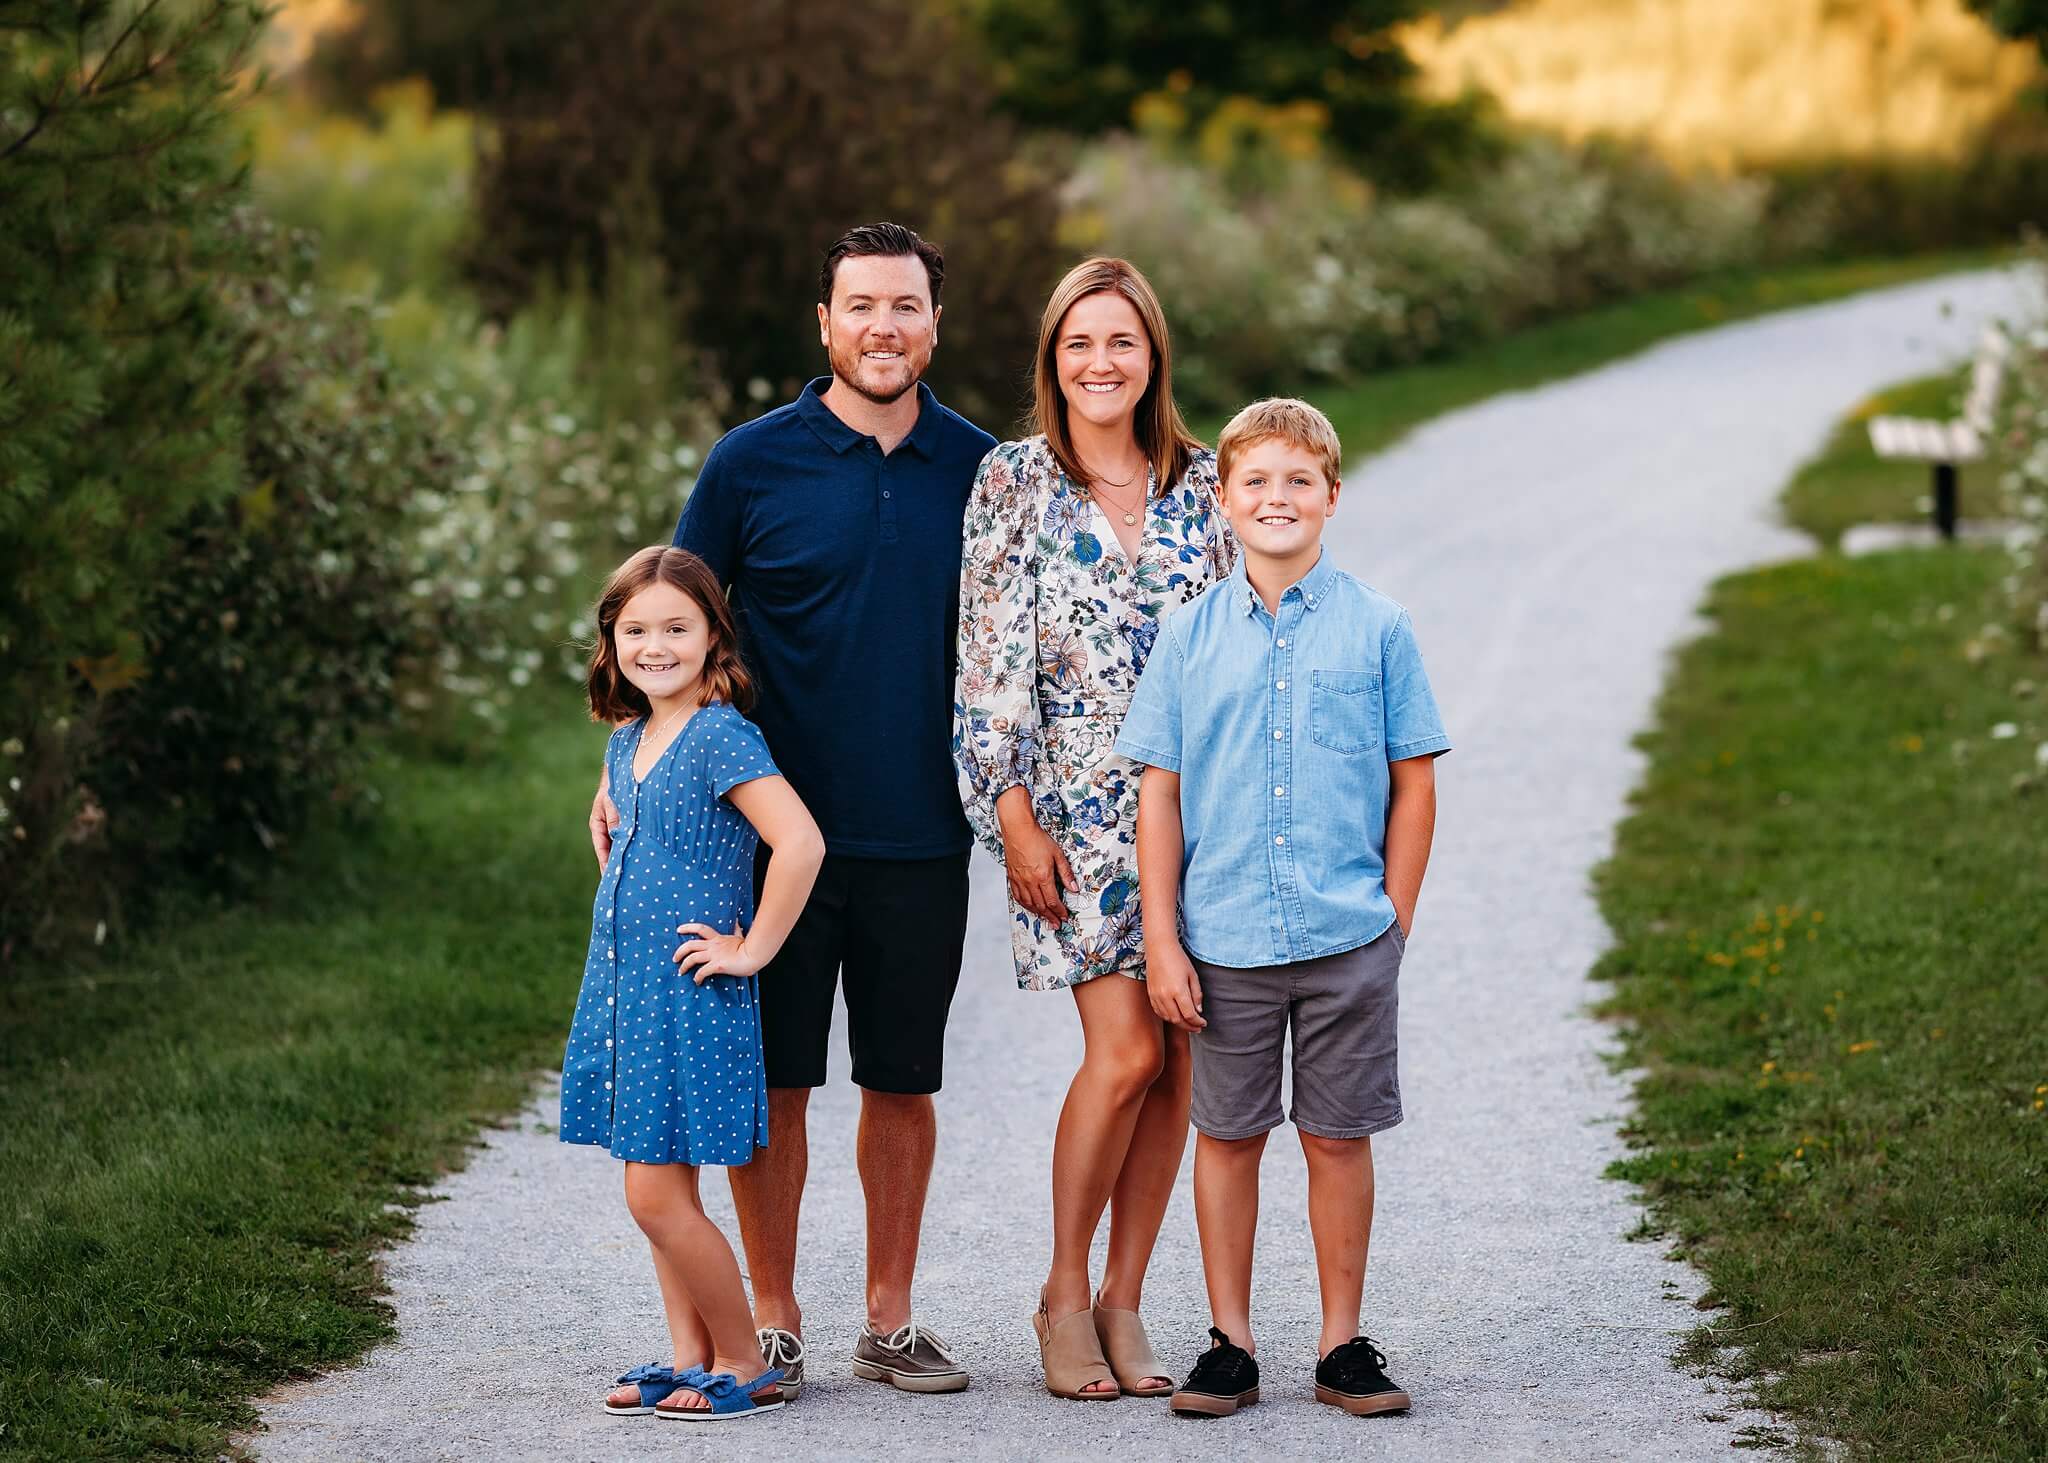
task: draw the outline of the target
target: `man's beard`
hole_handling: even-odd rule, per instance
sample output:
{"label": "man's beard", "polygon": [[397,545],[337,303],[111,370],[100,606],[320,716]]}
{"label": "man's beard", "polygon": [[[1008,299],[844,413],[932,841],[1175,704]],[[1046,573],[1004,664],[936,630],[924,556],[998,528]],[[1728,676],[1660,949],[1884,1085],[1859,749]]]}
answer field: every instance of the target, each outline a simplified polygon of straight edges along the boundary
{"label": "man's beard", "polygon": [[833,375],[862,397],[878,405],[891,405],[917,386],[930,359],[929,351],[919,360],[908,349],[901,351],[901,361],[906,373],[903,384],[895,390],[884,393],[871,389],[862,383],[860,376],[866,365],[862,348],[857,347],[846,351],[832,350],[829,361]]}

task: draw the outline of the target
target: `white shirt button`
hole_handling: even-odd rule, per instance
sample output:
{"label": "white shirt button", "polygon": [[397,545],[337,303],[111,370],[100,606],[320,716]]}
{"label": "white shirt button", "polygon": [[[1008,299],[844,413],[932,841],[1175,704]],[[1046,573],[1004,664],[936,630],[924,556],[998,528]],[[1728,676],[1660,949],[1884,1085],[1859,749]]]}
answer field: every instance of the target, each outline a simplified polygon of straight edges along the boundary
{"label": "white shirt button", "polygon": [[1284,798],[1285,794],[1285,790],[1284,786],[1276,786],[1274,789],[1274,795],[1278,798]]}
{"label": "white shirt button", "polygon": [[613,1046],[613,1039],[606,1039],[605,1043],[606,1049],[611,1049]]}
{"label": "white shirt button", "polygon": [[612,1082],[606,1081],[604,1084],[604,1089],[608,1091],[612,1090],[613,1086]]}
{"label": "white shirt button", "polygon": [[613,949],[608,949],[607,956],[610,958],[616,959],[616,951],[614,947]]}
{"label": "white shirt button", "polygon": [[1284,738],[1284,730],[1276,728],[1272,734],[1274,739],[1278,740]]}
{"label": "white shirt button", "polygon": [[1273,842],[1277,845],[1284,845],[1285,841],[1284,835],[1276,835]]}
{"label": "white shirt button", "polygon": [[615,998],[611,997],[607,997],[606,1005],[609,1006],[615,1006]]}
{"label": "white shirt button", "polygon": [[1282,690],[1286,689],[1287,683],[1285,679],[1276,680],[1276,688]]}
{"label": "white shirt button", "polygon": [[1285,638],[1281,637],[1276,640],[1276,645],[1281,648],[1285,648],[1287,642]]}

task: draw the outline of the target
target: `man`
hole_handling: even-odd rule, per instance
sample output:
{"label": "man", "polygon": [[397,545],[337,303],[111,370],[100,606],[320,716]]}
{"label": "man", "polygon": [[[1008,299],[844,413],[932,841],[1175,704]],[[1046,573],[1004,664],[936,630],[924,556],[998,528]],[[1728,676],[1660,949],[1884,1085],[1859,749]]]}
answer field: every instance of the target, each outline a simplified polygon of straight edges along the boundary
{"label": "man", "polygon": [[[770,1146],[730,1174],[767,1365],[785,1369],[785,1396],[802,1387],[802,1319],[794,1289],[796,1238],[807,1165],[806,1111],[810,1090],[823,1084],[835,989],[843,969],[854,1082],[862,1089],[857,1158],[867,1212],[867,1321],[851,1359],[856,1375],[917,1392],[961,1391],[970,1379],[939,1338],[912,1321],[911,1287],[937,1131],[932,1096],[940,1087],[945,1023],[960,969],[966,922],[970,836],[956,795],[950,738],[962,519],[975,471],[995,440],[940,404],[921,380],[937,342],[944,263],[939,249],[902,225],[856,227],[829,248],[821,270],[817,322],[832,374],[811,382],[794,402],[729,432],[710,453],[676,529],[674,542],[703,556],[727,587],[759,693],[755,715],[777,764],[817,819],[829,850],[808,905],[780,954],[759,976],[769,1100]],[[616,815],[601,789],[590,823],[602,859]]]}

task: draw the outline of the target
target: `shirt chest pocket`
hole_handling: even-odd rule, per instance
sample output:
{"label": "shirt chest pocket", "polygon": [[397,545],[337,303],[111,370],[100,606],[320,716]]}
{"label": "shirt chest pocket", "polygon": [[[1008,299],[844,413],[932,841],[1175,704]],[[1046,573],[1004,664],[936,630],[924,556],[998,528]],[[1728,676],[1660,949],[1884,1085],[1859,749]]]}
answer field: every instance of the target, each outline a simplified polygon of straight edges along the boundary
{"label": "shirt chest pocket", "polygon": [[1314,744],[1345,756],[1370,752],[1380,745],[1382,716],[1380,678],[1378,671],[1360,670],[1313,670],[1311,682],[1310,732]]}

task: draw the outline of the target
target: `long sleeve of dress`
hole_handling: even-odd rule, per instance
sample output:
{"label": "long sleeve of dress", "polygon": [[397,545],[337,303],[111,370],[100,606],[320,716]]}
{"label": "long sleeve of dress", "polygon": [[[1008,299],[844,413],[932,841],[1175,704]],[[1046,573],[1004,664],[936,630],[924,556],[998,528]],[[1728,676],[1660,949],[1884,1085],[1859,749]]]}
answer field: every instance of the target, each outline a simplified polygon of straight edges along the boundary
{"label": "long sleeve of dress", "polygon": [[1037,695],[1036,515],[1031,487],[1018,479],[1015,444],[1007,442],[991,451],[979,468],[964,520],[954,746],[964,809],[978,840],[1000,859],[1002,843],[995,801],[1012,786],[1032,787],[1031,767],[1039,755],[1040,717]]}

